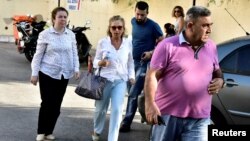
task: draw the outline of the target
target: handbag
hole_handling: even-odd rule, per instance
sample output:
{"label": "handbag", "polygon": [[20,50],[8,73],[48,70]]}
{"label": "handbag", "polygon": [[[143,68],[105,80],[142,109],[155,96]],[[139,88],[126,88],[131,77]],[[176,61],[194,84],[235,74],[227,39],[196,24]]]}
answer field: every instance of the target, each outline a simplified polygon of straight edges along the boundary
{"label": "handbag", "polygon": [[89,61],[93,59],[91,58],[93,57],[89,56],[88,60],[88,71],[83,72],[82,75],[80,82],[76,88],[75,91],[75,93],[82,97],[83,97],[96,100],[102,100],[103,90],[106,84],[107,80],[106,78],[100,76],[101,68],[101,66],[98,70],[98,71],[97,75],[94,74],[92,61]]}

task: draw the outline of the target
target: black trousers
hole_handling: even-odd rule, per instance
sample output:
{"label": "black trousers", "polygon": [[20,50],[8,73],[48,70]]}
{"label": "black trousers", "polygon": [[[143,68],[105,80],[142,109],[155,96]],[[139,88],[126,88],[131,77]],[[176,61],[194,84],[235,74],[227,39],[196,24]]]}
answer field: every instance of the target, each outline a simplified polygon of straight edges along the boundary
{"label": "black trousers", "polygon": [[40,92],[41,100],[42,100],[40,109],[39,113],[38,124],[38,128],[37,133],[39,134],[43,134],[47,135],[52,134],[57,120],[60,114],[61,104],[63,100],[64,95],[67,87],[68,81],[68,79],[64,79],[62,75],[62,77],[61,80],[51,78],[51,77],[41,72],[39,72],[39,78]]}

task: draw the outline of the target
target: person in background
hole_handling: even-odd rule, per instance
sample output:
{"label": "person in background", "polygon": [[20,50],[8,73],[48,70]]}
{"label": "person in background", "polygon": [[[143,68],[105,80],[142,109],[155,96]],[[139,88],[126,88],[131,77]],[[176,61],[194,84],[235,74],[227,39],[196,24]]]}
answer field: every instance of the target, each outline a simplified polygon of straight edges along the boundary
{"label": "person in background", "polygon": [[164,28],[166,35],[165,33],[165,38],[173,36],[176,34],[174,27],[174,25],[170,23],[166,23],[164,26]]}
{"label": "person in background", "polygon": [[179,35],[182,31],[184,27],[184,15],[185,17],[184,13],[184,9],[180,6],[175,6],[172,11],[172,18],[173,16],[176,20],[175,25],[174,23],[175,29],[176,34],[177,34]]}
{"label": "person in background", "polygon": [[143,88],[145,75],[147,69],[147,65],[151,58],[154,49],[156,44],[164,38],[160,26],[155,22],[147,17],[149,11],[149,7],[147,3],[143,1],[139,1],[136,3],[135,10],[135,17],[131,19],[132,29],[132,34],[133,56],[136,75],[135,81],[135,85],[132,86],[128,91],[129,97],[128,95],[128,100],[127,105],[126,114],[123,120],[120,128],[120,132],[128,132],[130,131],[130,127],[137,109],[137,101],[138,97],[141,93]]}
{"label": "person in background", "polygon": [[108,141],[118,141],[119,128],[122,118],[123,107],[124,99],[127,89],[127,81],[134,85],[135,80],[134,63],[132,55],[132,47],[131,40],[127,39],[128,38],[123,37],[125,33],[125,21],[121,16],[117,15],[109,18],[109,25],[107,31],[108,36],[102,39],[98,43],[96,53],[93,64],[95,68],[101,68],[101,76],[108,79],[108,82],[107,82],[103,92],[103,96],[101,100],[96,100],[95,103],[96,108],[94,114],[94,132],[92,136],[93,141],[98,141],[103,130],[105,125],[106,114],[109,107],[109,103],[111,102],[111,111],[108,137]]}
{"label": "person in background", "polygon": [[39,79],[40,92],[41,100],[42,100],[38,119],[38,127],[36,141],[50,140],[54,140],[55,136],[53,135],[53,131],[60,113],[61,104],[66,90],[69,78],[73,76],[77,79],[79,78],[79,63],[75,35],[73,32],[66,28],[66,24],[68,15],[68,11],[62,7],[56,7],[52,12],[51,19],[52,17],[53,26],[41,32],[39,36],[35,54],[31,64],[32,73],[31,76],[31,80],[30,80],[33,85],[36,85]]}
{"label": "person in background", "polygon": [[[185,22],[185,29],[179,36],[175,36],[164,39],[155,49],[146,77],[145,86],[145,107],[147,121],[153,125],[151,137],[150,141],[174,141],[178,140],[183,141],[207,141],[208,134],[207,130],[210,123],[210,116],[212,96],[218,93],[224,84],[223,75],[219,66],[216,44],[208,37],[211,33],[211,27],[213,23],[211,17],[211,13],[206,7],[194,6],[187,11]],[[160,122],[165,124],[158,125]]]}

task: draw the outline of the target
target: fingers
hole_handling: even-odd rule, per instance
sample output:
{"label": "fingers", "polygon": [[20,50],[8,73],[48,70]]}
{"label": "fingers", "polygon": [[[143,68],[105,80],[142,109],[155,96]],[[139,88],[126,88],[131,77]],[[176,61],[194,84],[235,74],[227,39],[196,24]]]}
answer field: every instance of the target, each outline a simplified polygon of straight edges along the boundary
{"label": "fingers", "polygon": [[217,79],[213,79],[210,83],[208,87],[208,90],[209,94],[218,94],[220,89],[221,89],[221,87],[220,83]]}
{"label": "fingers", "polygon": [[35,80],[31,80],[30,82],[34,85],[36,86],[37,85],[37,81]]}
{"label": "fingers", "polygon": [[31,76],[30,82],[34,85],[36,86],[37,85],[38,77],[36,76]]}
{"label": "fingers", "polygon": [[105,59],[100,61],[100,65],[98,66],[106,67],[111,63],[107,60]]}
{"label": "fingers", "polygon": [[80,74],[81,73],[77,72],[75,74],[75,78],[77,81],[80,77]]}
{"label": "fingers", "polygon": [[159,110],[156,104],[154,103],[149,103],[145,102],[145,110],[146,114],[147,122],[151,124],[158,124],[158,115],[161,115]]}
{"label": "fingers", "polygon": [[151,57],[151,52],[150,51],[148,52],[144,52],[141,58],[143,61],[149,60]]}
{"label": "fingers", "polygon": [[130,79],[130,84],[133,85],[135,84],[135,80],[134,79]]}

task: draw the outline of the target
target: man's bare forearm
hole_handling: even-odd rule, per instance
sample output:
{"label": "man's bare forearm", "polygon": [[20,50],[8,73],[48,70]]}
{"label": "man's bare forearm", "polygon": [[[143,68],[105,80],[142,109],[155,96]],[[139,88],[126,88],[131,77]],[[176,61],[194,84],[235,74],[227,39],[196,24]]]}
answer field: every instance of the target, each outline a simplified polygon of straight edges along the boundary
{"label": "man's bare forearm", "polygon": [[144,88],[145,96],[145,100],[148,102],[154,102],[155,93],[157,88],[157,83],[156,72],[152,70],[149,69],[146,75]]}

